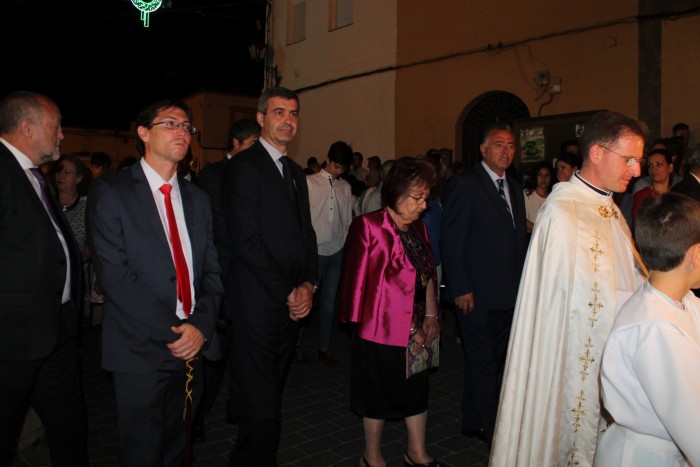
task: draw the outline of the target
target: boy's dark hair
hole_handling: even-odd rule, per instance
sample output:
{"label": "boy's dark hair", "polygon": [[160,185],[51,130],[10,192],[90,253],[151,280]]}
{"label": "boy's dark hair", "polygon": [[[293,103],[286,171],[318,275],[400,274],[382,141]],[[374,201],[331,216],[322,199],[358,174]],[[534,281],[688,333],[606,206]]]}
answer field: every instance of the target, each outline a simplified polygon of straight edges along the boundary
{"label": "boy's dark hair", "polygon": [[700,202],[683,194],[673,192],[669,192],[657,197],[649,197],[642,204],[638,212],[635,225],[635,236],[636,242],[646,266],[651,270],[668,271],[677,267],[682,263],[689,248],[700,242]]}
{"label": "boy's dark hair", "polygon": [[96,167],[105,167],[109,168],[112,161],[110,156],[105,152],[96,152],[91,155],[90,164]]}
{"label": "boy's dark hair", "polygon": [[330,147],[328,153],[328,158],[329,160],[345,167],[349,167],[352,161],[352,157],[353,151],[350,145],[342,141],[335,141]]}
{"label": "boy's dark hair", "polygon": [[582,161],[580,156],[572,152],[564,152],[560,154],[560,155],[557,161],[561,161],[573,167],[580,169],[582,165]]}
{"label": "boy's dark hair", "polygon": [[233,140],[234,138],[241,143],[251,136],[259,136],[262,130],[256,120],[247,118],[236,121],[230,128],[228,134],[227,147],[227,151],[231,151],[233,148]]}
{"label": "boy's dark hair", "polygon": [[672,127],[672,131],[674,135],[677,131],[685,130],[689,130],[689,125],[683,122],[678,122]]}
{"label": "boy's dark hair", "polygon": [[564,153],[567,152],[567,148],[570,146],[574,145],[578,147],[580,151],[580,144],[578,140],[574,138],[575,139],[568,139],[563,141],[560,145],[560,153]]}

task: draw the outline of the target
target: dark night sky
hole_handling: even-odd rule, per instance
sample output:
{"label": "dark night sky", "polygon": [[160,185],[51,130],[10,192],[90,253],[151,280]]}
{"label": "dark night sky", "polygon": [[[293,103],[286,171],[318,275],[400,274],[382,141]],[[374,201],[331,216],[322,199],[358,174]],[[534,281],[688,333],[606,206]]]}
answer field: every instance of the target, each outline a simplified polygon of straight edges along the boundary
{"label": "dark night sky", "polygon": [[164,97],[182,98],[201,90],[257,95],[262,87],[262,65],[250,60],[247,47],[257,34],[263,34],[258,25],[264,26],[267,3],[263,0],[234,1],[216,0],[163,0],[169,6],[150,13],[150,27],[144,28],[139,12],[129,0],[3,0],[3,10],[0,14],[0,39],[3,49],[0,58],[0,97],[14,90],[30,90],[44,93],[56,100],[63,114],[63,125],[126,130],[142,106]]}

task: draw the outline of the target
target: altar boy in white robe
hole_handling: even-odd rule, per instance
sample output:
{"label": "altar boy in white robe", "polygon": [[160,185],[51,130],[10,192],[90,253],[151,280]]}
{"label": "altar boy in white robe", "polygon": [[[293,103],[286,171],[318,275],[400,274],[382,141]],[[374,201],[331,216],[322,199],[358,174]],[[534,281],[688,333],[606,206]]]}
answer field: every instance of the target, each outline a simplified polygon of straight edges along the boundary
{"label": "altar boy in white robe", "polygon": [[601,380],[604,405],[615,421],[598,438],[594,466],[649,467],[700,465],[700,448],[697,431],[700,426],[700,300],[689,289],[700,287],[700,202],[680,194],[670,193],[649,200],[638,212],[635,233],[638,247],[650,272],[649,278],[620,309],[605,347],[601,367]]}

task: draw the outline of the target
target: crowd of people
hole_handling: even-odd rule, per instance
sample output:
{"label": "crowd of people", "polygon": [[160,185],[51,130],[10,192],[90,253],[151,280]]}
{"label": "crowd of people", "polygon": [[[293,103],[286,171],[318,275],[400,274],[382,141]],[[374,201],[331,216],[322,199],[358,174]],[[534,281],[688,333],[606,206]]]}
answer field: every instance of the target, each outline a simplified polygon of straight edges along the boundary
{"label": "crowd of people", "polygon": [[[318,360],[332,369],[341,365],[332,353],[333,329],[341,322],[351,333],[350,408],[362,420],[365,444],[357,463],[363,467],[385,467],[381,437],[387,420],[402,419],[406,426],[405,466],[444,467],[426,444],[430,374],[438,364],[446,302],[452,303],[464,355],[462,435],[482,439],[491,449],[490,466],[573,465],[698,465],[700,457],[692,429],[700,419],[696,412],[700,351],[700,252],[700,144],[687,155],[688,125],[675,125],[673,137],[656,140],[646,152],[648,129],[637,119],[612,111],[599,111],[586,123],[582,137],[562,142],[556,162],[535,163],[524,183],[512,173],[517,141],[512,127],[502,121],[486,127],[480,145],[482,160],[466,171],[432,148],[423,157],[367,158],[345,141],[333,141],[323,162],[310,156],[304,169],[286,154],[300,123],[300,96],[279,86],[261,93],[255,118],[234,122],[224,158],[198,171],[189,158],[195,128],[190,107],[176,99],[151,102],[135,120],[137,158],[112,172],[109,155],[95,152],[88,163],[73,155],[58,155],[62,134],[60,110],[47,95],[19,91],[0,99],[0,158],[2,182],[0,253],[14,267],[3,274],[2,320],[13,325],[0,327],[0,371],[14,376],[0,381],[0,465],[10,465],[28,408],[34,409],[44,425],[53,466],[88,466],[87,427],[78,360],[79,323],[86,290],[98,287],[102,296],[101,365],[110,373],[117,404],[120,466],[190,466],[192,443],[206,438],[204,421],[228,372],[227,420],[239,427],[228,461],[231,466],[276,466],[282,426],[282,397],[290,365],[311,360],[304,350],[304,329],[316,314],[319,324]],[[38,286],[52,293],[30,293]]]}

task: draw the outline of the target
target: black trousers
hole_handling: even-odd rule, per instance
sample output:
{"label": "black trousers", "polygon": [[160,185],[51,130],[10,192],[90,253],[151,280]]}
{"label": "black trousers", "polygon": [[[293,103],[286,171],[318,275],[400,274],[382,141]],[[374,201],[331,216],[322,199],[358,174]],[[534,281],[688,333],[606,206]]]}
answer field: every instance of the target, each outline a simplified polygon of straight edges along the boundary
{"label": "black trousers", "polygon": [[[33,407],[43,423],[53,467],[88,467],[87,438],[87,419],[80,382],[79,357],[75,338],[69,335],[64,321],[60,315],[58,335],[56,346],[48,356],[39,360],[19,361],[0,361],[0,467],[9,466],[15,455],[18,439],[28,408]],[[69,302],[62,307],[61,314],[68,313],[73,304]]]}
{"label": "black trousers", "polygon": [[514,310],[488,310],[475,308],[472,312],[465,314],[458,309],[455,310],[460,331],[465,359],[462,410],[463,414],[462,428],[465,432],[483,430],[484,438],[489,442],[493,439],[501,385]]}
{"label": "black trousers", "polygon": [[[174,370],[160,370],[153,373],[142,375],[114,372],[113,376],[118,416],[118,426],[120,445],[119,457],[120,467],[165,467],[182,465],[186,444],[186,428],[183,416],[185,405],[185,390],[186,374],[184,368]],[[194,377],[201,373],[201,360],[197,358],[191,362],[194,367]],[[193,408],[197,405],[199,396],[194,392]]]}
{"label": "black trousers", "polygon": [[281,431],[281,414],[282,394],[292,359],[298,331],[298,324],[290,319],[280,324],[257,324],[233,322],[233,371],[241,375],[241,416],[239,420],[237,440],[229,458],[229,466],[250,467],[276,467]]}

